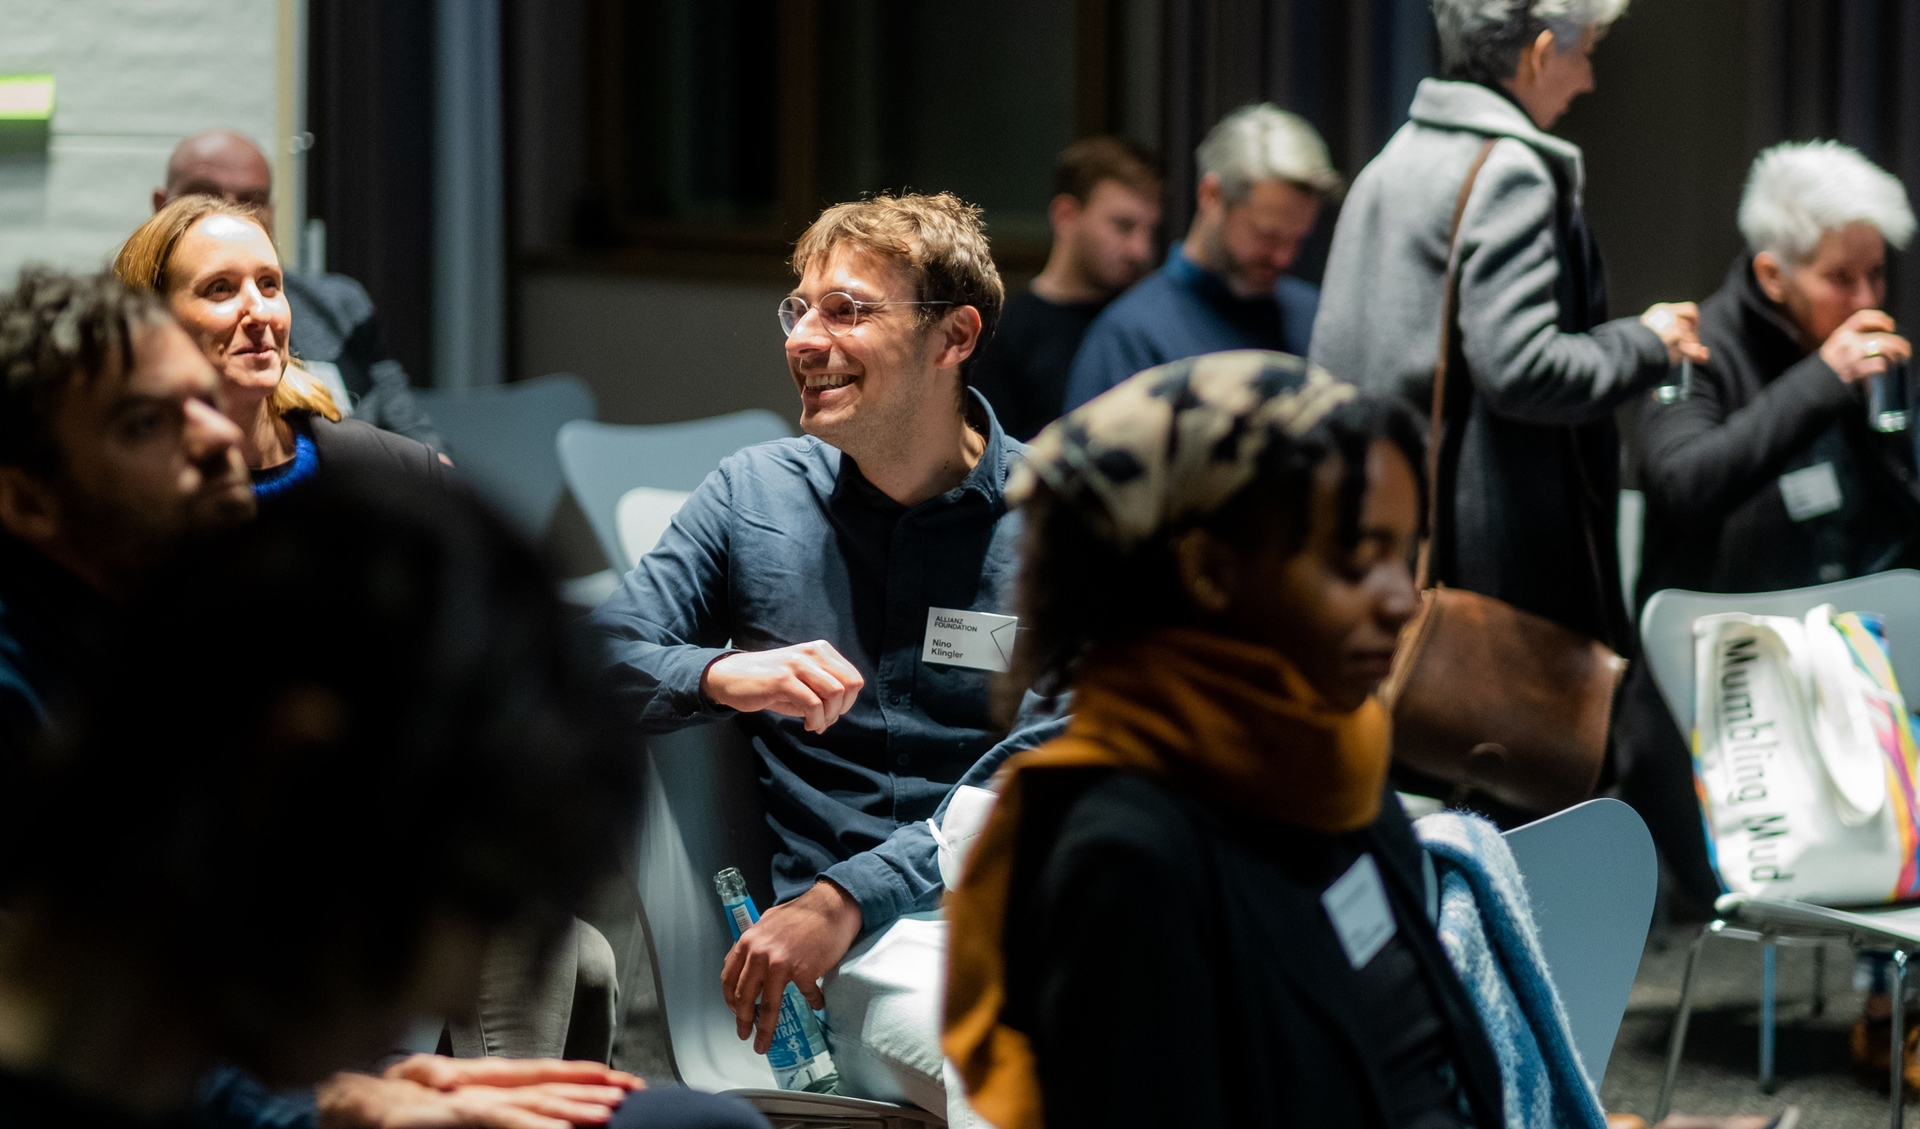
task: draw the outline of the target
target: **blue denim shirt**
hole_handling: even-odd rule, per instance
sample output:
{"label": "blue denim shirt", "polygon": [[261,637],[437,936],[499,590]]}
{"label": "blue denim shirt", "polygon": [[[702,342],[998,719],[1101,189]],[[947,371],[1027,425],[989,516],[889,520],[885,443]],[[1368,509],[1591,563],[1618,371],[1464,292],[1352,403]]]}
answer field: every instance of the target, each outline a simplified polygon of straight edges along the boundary
{"label": "blue denim shirt", "polygon": [[[1021,518],[1007,507],[1002,488],[1021,446],[1005,436],[983,399],[970,392],[971,420],[988,438],[981,460],[958,487],[912,507],[901,506],[867,481],[851,459],[815,437],[779,440],[744,449],[724,460],[690,497],[660,541],[588,620],[607,652],[613,688],[627,721],[646,734],[732,717],[756,749],[768,820],[780,843],[772,868],[776,896],[783,901],[802,894],[822,875],[843,887],[861,906],[864,932],[936,905],[942,888],[927,818],[938,814],[956,783],[985,784],[1004,757],[1057,735],[1064,723],[1054,708],[1031,695],[1006,739],[990,718],[990,672],[920,660],[931,607],[1013,614]],[[822,734],[808,733],[801,719],[762,712],[743,714],[709,702],[698,688],[706,666],[730,650],[766,650],[814,640],[830,642],[866,679],[853,707]]]}

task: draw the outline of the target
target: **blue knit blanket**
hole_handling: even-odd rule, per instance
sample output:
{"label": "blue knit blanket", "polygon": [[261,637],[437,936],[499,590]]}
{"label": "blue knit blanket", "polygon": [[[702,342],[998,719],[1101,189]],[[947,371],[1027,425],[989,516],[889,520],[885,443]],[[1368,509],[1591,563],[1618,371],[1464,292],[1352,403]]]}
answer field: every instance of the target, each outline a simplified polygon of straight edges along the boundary
{"label": "blue knit blanket", "polygon": [[1545,965],[1527,891],[1507,843],[1495,826],[1476,816],[1446,810],[1423,818],[1415,824],[1419,839],[1433,857],[1439,881],[1439,938],[1449,961],[1474,1003],[1497,1058],[1503,1080],[1505,1129],[1605,1129],[1605,1116],[1575,1047],[1564,1007]]}

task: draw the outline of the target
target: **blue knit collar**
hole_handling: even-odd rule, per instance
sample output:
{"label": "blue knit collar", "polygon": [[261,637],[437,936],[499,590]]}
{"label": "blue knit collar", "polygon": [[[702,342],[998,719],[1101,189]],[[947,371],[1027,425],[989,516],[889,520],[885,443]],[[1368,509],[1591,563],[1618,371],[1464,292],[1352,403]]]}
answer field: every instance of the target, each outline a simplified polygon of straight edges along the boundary
{"label": "blue knit collar", "polygon": [[311,439],[305,433],[295,432],[295,458],[276,467],[254,472],[252,486],[256,500],[263,501],[272,498],[313,477],[318,470],[319,462],[316,449]]}

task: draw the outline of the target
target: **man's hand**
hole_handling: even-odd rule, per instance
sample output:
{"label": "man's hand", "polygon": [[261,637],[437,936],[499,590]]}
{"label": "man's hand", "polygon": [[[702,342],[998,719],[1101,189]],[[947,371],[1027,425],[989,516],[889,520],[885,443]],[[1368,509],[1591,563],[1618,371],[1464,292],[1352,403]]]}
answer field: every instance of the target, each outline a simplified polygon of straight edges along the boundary
{"label": "man's hand", "polygon": [[828,642],[821,640],[771,650],[728,654],[708,665],[699,687],[710,701],[745,712],[764,710],[804,719],[807,731],[821,733],[850,709],[864,684],[864,677]]}
{"label": "man's hand", "polygon": [[1885,313],[1877,310],[1863,310],[1855,313],[1830,335],[1819,351],[1821,357],[1839,376],[1842,381],[1851,384],[1862,382],[1887,371],[1891,365],[1905,363],[1911,356],[1912,348],[1907,340],[1894,334],[1895,321]]}
{"label": "man's hand", "polygon": [[1699,312],[1695,302],[1679,303],[1655,303],[1641,316],[1641,322],[1656,333],[1668,350],[1669,364],[1677,366],[1683,359],[1705,364],[1710,358],[1710,352],[1699,340]]}
{"label": "man's hand", "polygon": [[451,1090],[462,1086],[477,1085],[506,1088],[556,1083],[618,1088],[624,1090],[645,1089],[644,1080],[627,1072],[612,1069],[597,1062],[553,1059],[514,1059],[498,1057],[456,1058],[431,1054],[414,1054],[390,1066],[381,1077],[409,1081],[441,1090]]}
{"label": "man's hand", "polygon": [[[337,1074],[316,1088],[320,1129],[562,1129],[604,1125],[629,1091],[641,1086],[638,1078],[591,1063],[563,1063],[552,1060],[437,1060],[454,1066],[450,1070],[419,1061],[438,1057],[420,1055],[401,1062],[378,1078],[354,1073]],[[500,1079],[492,1083],[453,1081],[448,1088],[412,1080],[420,1074],[448,1081],[458,1077]],[[609,1082],[564,1081],[560,1078],[601,1078]]]}
{"label": "man's hand", "polygon": [[743,1040],[753,1034],[755,1053],[765,1054],[771,1044],[786,983],[795,983],[810,1005],[817,1009],[826,1005],[817,980],[838,964],[859,934],[862,922],[861,910],[850,894],[832,881],[821,879],[805,895],[771,909],[737,941],[726,957],[721,976],[724,999],[736,1015],[737,1035]]}

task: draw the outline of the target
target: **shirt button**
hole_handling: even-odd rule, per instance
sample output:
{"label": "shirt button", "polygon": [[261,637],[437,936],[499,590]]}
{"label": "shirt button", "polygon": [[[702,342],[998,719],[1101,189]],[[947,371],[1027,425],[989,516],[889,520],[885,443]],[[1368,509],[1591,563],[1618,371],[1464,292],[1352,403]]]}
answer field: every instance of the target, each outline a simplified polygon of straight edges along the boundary
{"label": "shirt button", "polygon": [[903,766],[909,764],[909,758],[907,754],[902,754],[896,757],[896,764]]}

